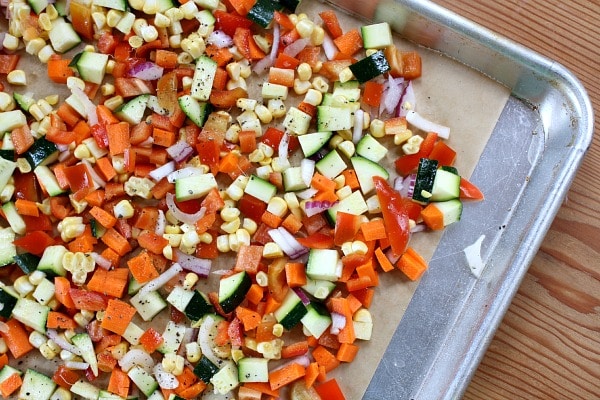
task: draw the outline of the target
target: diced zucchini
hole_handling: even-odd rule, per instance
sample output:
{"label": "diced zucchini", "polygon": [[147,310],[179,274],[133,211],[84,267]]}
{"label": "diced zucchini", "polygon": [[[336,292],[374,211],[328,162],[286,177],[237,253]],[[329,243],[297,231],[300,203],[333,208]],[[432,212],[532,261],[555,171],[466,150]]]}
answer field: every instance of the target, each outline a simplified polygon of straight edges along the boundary
{"label": "diced zucchini", "polygon": [[9,111],[0,112],[0,133],[9,132],[16,128],[19,128],[27,124],[27,120],[25,115],[22,110],[13,110]]}
{"label": "diced zucchini", "polygon": [[167,304],[160,294],[156,291],[151,291],[143,295],[139,292],[129,300],[144,321],[149,321],[153,319],[158,313],[167,307]]}
{"label": "diced zucchini", "polygon": [[268,359],[264,358],[256,357],[244,357],[238,361],[238,378],[240,382],[268,382]]}
{"label": "diced zucchini", "polygon": [[40,184],[48,194],[50,197],[57,196],[65,192],[60,186],[56,177],[54,173],[47,166],[43,165],[39,165],[34,169],[34,173],[37,179]]}
{"label": "diced zucchini", "polygon": [[94,347],[94,345],[88,333],[80,333],[75,335],[71,339],[72,343],[82,352],[81,356],[85,362],[89,364],[90,368],[95,376],[98,376],[98,364]]}
{"label": "diced zucchini", "polygon": [[351,109],[346,107],[318,106],[317,109],[317,131],[336,131],[350,129],[353,127],[353,118]]}
{"label": "diced zucchini", "polygon": [[283,9],[279,2],[275,2],[270,0],[257,0],[253,7],[248,11],[247,18],[255,22],[264,28],[268,27],[272,21],[274,17],[274,12]]}
{"label": "diced zucchini", "polygon": [[48,314],[50,310],[48,306],[40,304],[36,301],[26,298],[19,298],[14,307],[12,313],[13,318],[19,321],[25,325],[39,332],[44,333],[46,332],[46,325]]}
{"label": "diced zucchini", "polygon": [[184,312],[187,306],[191,300],[194,295],[194,291],[185,289],[180,286],[175,286],[166,299],[166,301],[170,304],[176,309],[181,312]]}
{"label": "diced zucchini", "polygon": [[365,201],[363,196],[360,191],[355,191],[347,197],[346,197],[333,206],[327,210],[326,215],[329,221],[334,225],[336,220],[337,212],[340,211],[355,215],[362,215],[368,211],[368,207]]}
{"label": "diced zucchini", "polygon": [[375,188],[373,177],[378,176],[387,180],[389,176],[388,171],[380,165],[375,162],[359,156],[351,157],[351,162],[357,176],[361,189],[362,193],[366,195]]}
{"label": "diced zucchini", "polygon": [[15,232],[10,228],[0,228],[0,267],[1,267],[14,263],[14,258],[17,254],[16,247],[13,242],[15,239]]}
{"label": "diced zucchini", "polygon": [[38,15],[45,10],[49,3],[48,0],[28,0],[29,5],[30,5],[32,10]]}
{"label": "diced zucchini", "polygon": [[427,204],[431,197],[438,164],[436,160],[421,158],[418,168],[416,178],[412,199],[415,201],[422,204]]}
{"label": "diced zucchini", "polygon": [[4,216],[8,222],[12,230],[16,233],[20,235],[24,235],[26,231],[26,226],[25,222],[21,216],[17,211],[14,202],[8,202],[2,205],[2,209]]}
{"label": "diced zucchini", "polygon": [[347,169],[346,163],[339,154],[336,150],[332,150],[316,163],[315,167],[317,171],[327,178],[332,179],[336,177],[345,170]]}
{"label": "diced zucchini", "polygon": [[307,276],[314,280],[318,280],[335,281],[340,278],[342,270],[341,260],[338,251],[334,249],[310,249],[306,270]]}
{"label": "diced zucchini", "polygon": [[213,174],[209,173],[205,174],[197,175],[177,179],[175,182],[175,193],[177,201],[183,201],[202,198],[213,189],[218,188],[218,185]]}
{"label": "diced zucchini", "polygon": [[59,17],[52,21],[52,28],[49,33],[49,38],[52,46],[57,53],[65,53],[81,43],[81,40],[71,24],[62,17]]}
{"label": "diced zucchini", "polygon": [[316,338],[318,338],[328,329],[332,322],[332,319],[326,307],[319,303],[311,302],[307,307],[307,312],[305,316],[301,319],[303,325],[310,334]]}
{"label": "diced zucchini", "polygon": [[308,131],[312,117],[311,116],[295,107],[290,107],[287,113],[283,122],[283,126],[288,133],[292,135],[300,136],[306,134]]}
{"label": "diced zucchini", "polygon": [[16,168],[16,163],[12,161],[8,160],[4,158],[0,158],[0,192],[2,191],[8,182]]}
{"label": "diced zucchini", "polygon": [[360,83],[366,82],[390,70],[390,66],[382,50],[376,52],[349,66],[349,67],[353,74]]}
{"label": "diced zucchini", "polygon": [[17,293],[15,293],[8,289],[4,288],[0,288],[0,316],[5,318],[9,318],[17,302],[18,297]]}
{"label": "diced zucchini", "polygon": [[23,382],[19,392],[18,398],[21,400],[49,400],[51,397],[56,387],[56,383],[52,379],[45,375],[32,369],[27,369],[23,378]]}
{"label": "diced zucchini", "polygon": [[332,95],[334,99],[341,96],[347,101],[352,102],[356,102],[360,100],[361,92],[359,86],[359,82],[356,80],[351,80],[346,82],[335,81]]}
{"label": "diced zucchini", "polygon": [[121,106],[115,111],[115,115],[121,120],[127,122],[132,125],[136,125],[140,124],[142,120],[149,101],[150,95],[148,94],[142,94],[130,100],[126,103]]}
{"label": "diced zucchini", "polygon": [[447,170],[441,168],[437,170],[434,180],[430,201],[445,201],[458,198],[460,195],[460,185],[461,177],[456,173],[450,172]]}
{"label": "diced zucchini", "polygon": [[127,372],[127,374],[129,377],[138,388],[144,395],[149,396],[158,388],[158,384],[152,375],[145,371],[143,367],[136,365]]}
{"label": "diced zucchini", "polygon": [[213,313],[214,309],[212,305],[208,299],[206,295],[201,292],[197,290],[193,292],[193,295],[189,302],[185,308],[184,312],[189,319],[193,321],[198,321],[205,315],[209,313]]}
{"label": "diced zucchini", "polygon": [[126,11],[127,10],[128,2],[125,0],[93,0],[92,3],[94,5],[107,8],[114,9],[122,11]]}
{"label": "diced zucchini", "polygon": [[307,283],[301,288],[317,299],[322,300],[326,299],[333,291],[336,286],[334,282],[323,280],[314,280],[308,277],[307,278]]}
{"label": "diced zucchini", "polygon": [[299,143],[305,157],[310,157],[316,153],[327,144],[334,133],[325,131],[326,132],[319,132],[309,133],[302,135],[298,137]]}
{"label": "diced zucchini", "polygon": [[65,276],[67,272],[63,266],[62,262],[63,256],[67,253],[67,249],[61,245],[53,245],[55,246],[50,246],[45,249],[43,254],[38,265],[38,270],[45,272],[48,276],[52,277],[57,276]]}
{"label": "diced zucchini", "polygon": [[254,175],[251,175],[245,188],[244,192],[266,203],[276,194],[277,190],[276,186]]}
{"label": "diced zucchini", "polygon": [[212,109],[210,103],[204,102],[200,102],[190,95],[184,95],[178,98],[179,105],[182,110],[186,115],[193,123],[199,127],[202,127],[206,121],[206,120]]}
{"label": "diced zucchini", "polygon": [[[25,274],[29,274],[36,270],[40,260],[40,257],[30,253],[21,253],[13,257],[14,261],[21,269]],[[0,243],[0,246],[2,246],[2,243]]]}
{"label": "diced zucchini", "polygon": [[35,288],[34,292],[33,292],[32,296],[37,302],[41,304],[46,305],[53,299],[55,292],[55,285],[49,280],[44,278],[40,282]]}
{"label": "diced zucchini", "polygon": [[307,312],[307,310],[299,296],[292,290],[288,290],[286,295],[280,306],[275,310],[274,315],[277,320],[285,329],[290,330],[300,322],[302,318]]}
{"label": "diced zucchini", "polygon": [[186,329],[186,325],[173,322],[174,321],[168,321],[164,331],[162,335],[163,337],[163,341],[162,345],[158,349],[158,351],[164,354],[169,353],[176,353],[181,345],[184,338]]}
{"label": "diced zucchini", "polygon": [[252,283],[252,282],[246,271],[242,271],[220,280],[219,285],[219,290],[218,294],[219,304],[225,313],[229,313],[235,310],[235,309],[244,299]]}
{"label": "diced zucchini", "polygon": [[207,56],[200,56],[197,61],[192,82],[191,91],[190,95],[195,99],[201,101],[205,101],[209,100],[210,95],[217,68],[217,63]]}
{"label": "diced zucchini", "polygon": [[35,99],[34,99],[30,96],[16,92],[13,93],[13,98],[15,102],[23,111],[28,112],[30,107],[34,104],[35,104]]}
{"label": "diced zucchini", "polygon": [[367,133],[361,139],[356,146],[356,153],[361,156],[367,159],[376,163],[380,161],[387,155],[388,149],[384,146],[376,139],[372,135]]}
{"label": "diced zucchini", "polygon": [[108,55],[89,51],[85,51],[75,55],[69,65],[76,68],[81,78],[85,81],[96,84],[101,84],[103,81],[108,61]]}
{"label": "diced zucchini", "polygon": [[54,162],[58,159],[58,150],[57,145],[49,141],[44,137],[41,138],[37,139],[24,155],[25,158],[29,163],[33,169],[40,165],[48,165]]}
{"label": "diced zucchini", "polygon": [[393,39],[391,30],[390,25],[386,22],[382,22],[376,24],[361,26],[361,32],[363,40],[363,44],[365,49],[383,49],[393,44]]}
{"label": "diced zucchini", "polygon": [[99,399],[100,393],[100,389],[96,386],[84,380],[80,379],[71,386],[70,391],[74,394],[78,396],[83,399],[91,400],[95,400]]}
{"label": "diced zucchini", "polygon": [[206,383],[210,383],[210,380],[219,370],[218,366],[217,366],[204,355],[202,356],[194,368],[193,373],[201,380]]}
{"label": "diced zucchini", "polygon": [[236,365],[232,360],[227,360],[223,365],[219,371],[215,374],[214,374],[210,380],[213,386],[215,393],[220,394],[225,394],[229,392],[239,386],[238,373],[238,369]]}
{"label": "diced zucchini", "polygon": [[286,192],[303,190],[309,186],[304,182],[302,175],[302,167],[290,167],[283,171],[282,175],[283,177],[283,184]]}

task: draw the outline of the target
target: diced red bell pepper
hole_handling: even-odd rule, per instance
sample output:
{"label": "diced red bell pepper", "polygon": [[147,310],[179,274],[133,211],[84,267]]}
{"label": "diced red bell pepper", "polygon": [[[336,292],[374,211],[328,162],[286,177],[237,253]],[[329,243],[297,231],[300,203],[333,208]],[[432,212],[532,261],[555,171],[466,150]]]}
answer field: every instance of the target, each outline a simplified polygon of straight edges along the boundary
{"label": "diced red bell pepper", "polygon": [[380,203],[384,222],[392,250],[397,255],[402,255],[405,251],[407,247],[410,235],[409,217],[403,204],[402,198],[400,194],[392,188],[386,180],[380,177],[375,176],[373,179],[375,184],[376,192]]}
{"label": "diced red bell pepper", "polygon": [[49,246],[55,245],[56,241],[49,235],[43,231],[33,231],[20,238],[15,239],[14,242],[15,245],[28,252],[37,255],[42,255],[45,249]]}
{"label": "diced red bell pepper", "polygon": [[232,37],[234,36],[235,32],[238,27],[246,28],[250,28],[252,25],[252,21],[244,17],[235,14],[217,10],[213,13],[216,19],[216,29],[220,30]]}

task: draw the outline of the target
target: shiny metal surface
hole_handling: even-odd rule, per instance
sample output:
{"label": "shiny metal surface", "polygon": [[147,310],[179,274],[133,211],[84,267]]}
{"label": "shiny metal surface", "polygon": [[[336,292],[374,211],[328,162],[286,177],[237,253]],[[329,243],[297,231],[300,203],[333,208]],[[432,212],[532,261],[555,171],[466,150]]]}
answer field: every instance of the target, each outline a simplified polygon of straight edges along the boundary
{"label": "shiny metal surface", "polygon": [[[563,199],[592,137],[593,119],[591,104],[580,82],[562,66],[430,2],[420,0],[356,2],[351,0],[338,0],[331,3],[369,20],[388,21],[396,31],[409,40],[436,50],[481,72],[511,89],[511,95],[472,177],[490,200],[465,208],[460,229],[453,227],[447,230],[432,260],[430,269],[421,282],[364,397],[370,399],[451,399],[460,398],[529,266]],[[482,257],[487,266],[478,280],[470,273],[462,250],[482,234],[486,236],[482,248]]]}

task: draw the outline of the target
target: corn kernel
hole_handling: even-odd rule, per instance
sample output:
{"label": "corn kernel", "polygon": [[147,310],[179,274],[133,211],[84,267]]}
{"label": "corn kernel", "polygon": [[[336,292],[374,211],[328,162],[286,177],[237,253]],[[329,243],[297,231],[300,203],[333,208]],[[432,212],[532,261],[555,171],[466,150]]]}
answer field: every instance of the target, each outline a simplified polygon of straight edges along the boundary
{"label": "corn kernel", "polygon": [[217,248],[219,252],[224,253],[229,252],[231,249],[229,243],[229,236],[227,235],[219,235],[217,238]]}
{"label": "corn kernel", "polygon": [[0,92],[0,111],[6,111],[10,110],[11,107],[14,107],[14,101],[12,96],[5,92]]}
{"label": "corn kernel", "polygon": [[134,49],[136,49],[140,47],[144,44],[144,41],[142,37],[136,35],[132,35],[134,36],[129,37],[128,42],[130,46]]}
{"label": "corn kernel", "polygon": [[[241,221],[238,217],[234,219],[226,222],[221,225],[221,229],[226,232],[232,234],[230,233],[234,233],[240,228],[241,222]],[[230,247],[231,245],[231,240],[230,242]],[[232,249],[233,251],[233,247],[231,247]]]}
{"label": "corn kernel", "polygon": [[339,199],[342,200],[352,194],[352,190],[349,185],[348,187],[347,185],[339,189],[335,192]]}
{"label": "corn kernel", "polygon": [[311,45],[316,46],[320,46],[324,43],[325,33],[323,28],[319,26],[315,26],[310,37]]}
{"label": "corn kernel", "polygon": [[352,253],[355,254],[365,255],[368,251],[368,247],[364,242],[360,241],[353,241],[351,244]]}
{"label": "corn kernel", "polygon": [[349,158],[353,156],[355,152],[355,146],[353,142],[349,140],[344,140],[344,141],[338,144],[337,149],[344,155]]}
{"label": "corn kernel", "polygon": [[229,222],[239,218],[240,214],[240,210],[236,208],[230,207],[226,207],[221,210],[220,215],[224,222]]}
{"label": "corn kernel", "polygon": [[238,252],[241,246],[241,245],[235,232],[233,232],[228,235],[229,244],[231,251]]}
{"label": "corn kernel", "polygon": [[280,99],[270,99],[268,102],[267,106],[273,117],[274,118],[279,118],[285,116],[287,112],[287,109],[285,103]]}
{"label": "corn kernel", "polygon": [[27,80],[25,72],[22,70],[17,69],[12,71],[7,74],[7,79],[8,83],[15,85],[22,86],[26,86],[27,84]]}
{"label": "corn kernel", "polygon": [[279,197],[273,197],[268,203],[267,207],[267,211],[281,218],[286,214],[288,210],[288,206],[286,202],[283,198]]}
{"label": "corn kernel", "polygon": [[394,144],[396,145],[400,145],[407,141],[413,137],[412,132],[409,130],[405,130],[405,131],[398,133],[394,135]]}
{"label": "corn kernel", "polygon": [[304,103],[305,102],[314,106],[317,106],[321,104],[323,98],[322,93],[315,89],[311,88],[309,88],[305,95],[304,99]]}
{"label": "corn kernel", "polygon": [[304,81],[299,79],[295,79],[294,82],[293,88],[295,93],[299,95],[301,95],[306,94],[311,87],[312,85],[308,80]]}
{"label": "corn kernel", "polygon": [[385,136],[385,125],[383,121],[379,119],[373,119],[370,124],[369,129],[369,130],[371,134],[374,138],[381,138]]}
{"label": "corn kernel", "polygon": [[344,185],[345,187],[345,182],[346,180],[344,175],[340,175],[333,179],[336,185],[336,190],[341,189]]}
{"label": "corn kernel", "polygon": [[101,29],[105,27],[107,21],[106,20],[106,16],[104,13],[100,12],[93,12],[92,15],[92,19],[96,28]]}
{"label": "corn kernel", "polygon": [[249,246],[251,242],[251,236],[249,232],[245,229],[241,228],[237,230],[235,234],[238,242],[240,246],[243,245]]}
{"label": "corn kernel", "polygon": [[268,275],[263,271],[259,271],[256,275],[256,281],[259,286],[263,287],[267,287],[268,283]]}
{"label": "corn kernel", "polygon": [[199,361],[201,357],[201,352],[199,344],[195,341],[190,342],[185,345],[186,354],[186,358],[188,362],[194,363]]}
{"label": "corn kernel", "polygon": [[256,107],[258,102],[254,99],[244,98],[238,98],[235,105],[243,111],[254,111]]}
{"label": "corn kernel", "polygon": [[308,63],[301,63],[297,68],[298,78],[302,81],[307,81],[311,79],[312,75],[312,69]]}
{"label": "corn kernel", "polygon": [[213,239],[213,237],[210,233],[206,232],[203,233],[199,235],[200,241],[201,243],[208,244],[212,243]]}
{"label": "corn kernel", "polygon": [[113,111],[115,110],[123,104],[124,104],[124,100],[122,96],[118,95],[109,98],[104,101],[104,105],[108,108]]}
{"label": "corn kernel", "polygon": [[255,233],[258,227],[256,222],[252,219],[248,218],[244,218],[242,224],[242,228],[247,231],[251,235]]}
{"label": "corn kernel", "polygon": [[318,76],[313,79],[312,83],[312,87],[322,93],[326,93],[329,89],[329,85],[325,79],[319,76]]}
{"label": "corn kernel", "polygon": [[269,242],[264,246],[263,251],[263,257],[266,258],[278,258],[283,256],[283,252],[280,246],[273,242]]}
{"label": "corn kernel", "polygon": [[123,13],[120,11],[115,9],[111,9],[107,12],[106,17],[106,22],[109,27],[114,28],[116,27],[119,22],[123,17]]}
{"label": "corn kernel", "polygon": [[155,17],[154,18],[154,25],[158,28],[167,28],[171,25],[171,20],[165,15],[161,13],[156,13]]}
{"label": "corn kernel", "polygon": [[190,1],[192,2],[187,2],[183,4],[178,9],[182,12],[184,19],[190,20],[196,17],[194,16],[199,12],[198,8],[195,3],[196,2]]}

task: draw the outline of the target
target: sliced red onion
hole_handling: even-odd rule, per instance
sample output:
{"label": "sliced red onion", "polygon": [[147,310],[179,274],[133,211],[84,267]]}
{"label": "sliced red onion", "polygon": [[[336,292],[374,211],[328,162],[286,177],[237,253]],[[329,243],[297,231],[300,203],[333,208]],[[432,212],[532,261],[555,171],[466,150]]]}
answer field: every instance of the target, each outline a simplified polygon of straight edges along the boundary
{"label": "sliced red onion", "polygon": [[301,300],[304,306],[307,306],[311,303],[310,299],[304,290],[298,287],[294,287],[293,290],[298,296]]}
{"label": "sliced red onion", "polygon": [[166,177],[170,174],[176,170],[176,165],[174,161],[171,161],[151,171],[148,175],[157,182],[161,180],[162,178]]}
{"label": "sliced red onion", "polygon": [[215,46],[219,48],[231,47],[233,44],[233,39],[228,35],[224,32],[220,30],[216,30],[211,33],[207,39],[207,43]]}
{"label": "sliced red onion", "polygon": [[167,180],[171,183],[174,183],[177,179],[190,177],[193,176],[203,175],[204,173],[205,172],[201,169],[197,167],[186,167],[175,171],[171,173],[167,176]]}
{"label": "sliced red onion", "polygon": [[288,160],[288,153],[289,143],[290,137],[288,133],[285,133],[280,141],[278,148],[278,155],[280,159],[284,162]]}
{"label": "sliced red onion", "polygon": [[392,79],[391,74],[388,79],[388,89],[384,94],[384,98],[382,102],[385,108],[388,113],[393,113],[400,100],[403,91],[402,84],[393,78]]}
{"label": "sliced red onion", "polygon": [[354,117],[354,123],[352,140],[355,145],[359,142],[362,137],[364,118],[364,111],[360,109],[359,109],[355,112]]}
{"label": "sliced red onion", "polygon": [[105,187],[106,185],[106,181],[96,172],[91,164],[88,160],[84,159],[83,158],[82,162],[87,168],[88,172],[92,178],[93,181],[100,187]]}
{"label": "sliced red onion", "polygon": [[149,293],[157,290],[163,286],[169,281],[178,275],[183,269],[177,262],[168,269],[156,278],[146,283],[139,291],[140,297],[143,297]]}
{"label": "sliced red onion", "polygon": [[336,312],[332,312],[331,315],[332,320],[332,324],[330,328],[330,333],[336,335],[340,333],[341,329],[343,329],[346,325],[347,321],[345,316],[341,314]]}
{"label": "sliced red onion", "polygon": [[61,349],[66,350],[76,355],[81,356],[82,354],[81,350],[77,347],[66,340],[63,336],[59,335],[57,331],[53,329],[47,329],[46,336],[60,347]]}
{"label": "sliced red onion", "polygon": [[219,322],[209,314],[204,317],[204,320],[200,326],[198,334],[198,339],[197,341],[200,346],[203,355],[207,357],[211,362],[217,366],[219,366],[222,364],[223,360],[216,356],[213,350],[213,341],[212,332],[216,329],[215,325]]}
{"label": "sliced red onion", "polygon": [[72,370],[87,370],[90,366],[90,364],[86,362],[74,361],[69,360],[71,361],[65,361],[65,367]]}
{"label": "sliced red onion", "polygon": [[92,126],[98,124],[99,120],[96,111],[96,106],[89,98],[79,87],[73,86],[71,89],[72,94],[74,95],[77,100],[81,103],[85,110],[89,125]]}
{"label": "sliced red onion", "polygon": [[170,157],[176,162],[182,162],[186,159],[193,153],[193,149],[186,141],[180,141],[175,144],[167,148],[166,150]]}
{"label": "sliced red onion", "polygon": [[335,44],[329,35],[325,34],[324,39],[322,45],[325,55],[328,60],[333,60],[337,54],[338,52],[337,48]]}
{"label": "sliced red onion", "polygon": [[311,41],[307,38],[302,38],[297,40],[285,47],[284,51],[283,49],[284,54],[294,57],[304,49],[310,42]]}
{"label": "sliced red onion", "polygon": [[212,265],[212,261],[208,259],[204,259],[192,256],[185,253],[175,248],[175,253],[177,257],[177,261],[183,269],[193,272],[202,277],[206,277],[209,275]]}
{"label": "sliced red onion", "polygon": [[153,371],[154,375],[159,386],[163,389],[175,389],[179,386],[179,382],[176,376],[164,370],[162,363],[158,363],[154,366]]}
{"label": "sliced red onion", "polygon": [[301,160],[301,175],[302,179],[306,186],[310,186],[314,174],[315,168],[315,161],[306,158]]}
{"label": "sliced red onion", "polygon": [[119,366],[126,372],[135,366],[138,366],[142,368],[151,375],[155,363],[151,355],[143,350],[136,348],[128,351],[118,362]]}
{"label": "sliced red onion", "polygon": [[412,198],[414,191],[416,180],[416,174],[411,174],[405,178],[403,182],[403,186],[404,186],[403,190],[401,193],[404,197]]}
{"label": "sliced red onion", "polygon": [[329,209],[334,206],[338,202],[331,202],[327,200],[319,201],[318,199],[313,201],[307,201],[305,204],[305,214],[310,217],[325,211]]}
{"label": "sliced red onion", "polygon": [[440,138],[447,139],[449,138],[450,128],[436,123],[426,119],[415,111],[413,110],[409,110],[406,115],[407,122],[419,129],[426,132],[433,132],[437,133]]}
{"label": "sliced red onion", "polygon": [[288,232],[285,228],[281,227],[267,231],[275,243],[279,245],[283,252],[292,258],[296,258],[308,252],[308,249],[300,244],[293,235]]}
{"label": "sliced red onion", "polygon": [[309,188],[298,192],[296,192],[296,196],[301,199],[304,200],[306,200],[312,198],[318,191],[317,189],[310,187]]}
{"label": "sliced red onion", "polygon": [[410,80],[404,91],[404,93],[400,101],[400,104],[398,108],[398,116],[405,117],[409,110],[415,110],[416,106],[416,97],[412,83]]}
{"label": "sliced red onion", "polygon": [[180,210],[177,206],[175,202],[175,196],[171,193],[166,193],[166,204],[168,208],[176,219],[184,223],[191,225],[195,225],[196,222],[205,215],[206,211],[206,207],[201,207],[196,213],[192,214],[186,213]]}
{"label": "sliced red onion", "polygon": [[111,261],[107,259],[101,255],[95,252],[91,252],[91,256],[94,260],[96,264],[97,265],[106,270],[110,269],[112,265]]}
{"label": "sliced red onion", "polygon": [[155,231],[156,234],[161,236],[165,233],[166,223],[166,219],[165,215],[163,211],[159,209],[158,212],[158,216],[156,224]]}
{"label": "sliced red onion", "polygon": [[164,68],[159,66],[154,63],[149,61],[135,63],[129,70],[127,74],[131,77],[138,78],[143,80],[152,81],[160,79],[164,73]]}
{"label": "sliced red onion", "polygon": [[71,153],[68,149],[68,145],[61,145],[57,144],[56,146],[60,153],[59,152],[58,161],[61,162],[62,162],[70,158],[72,154]]}

